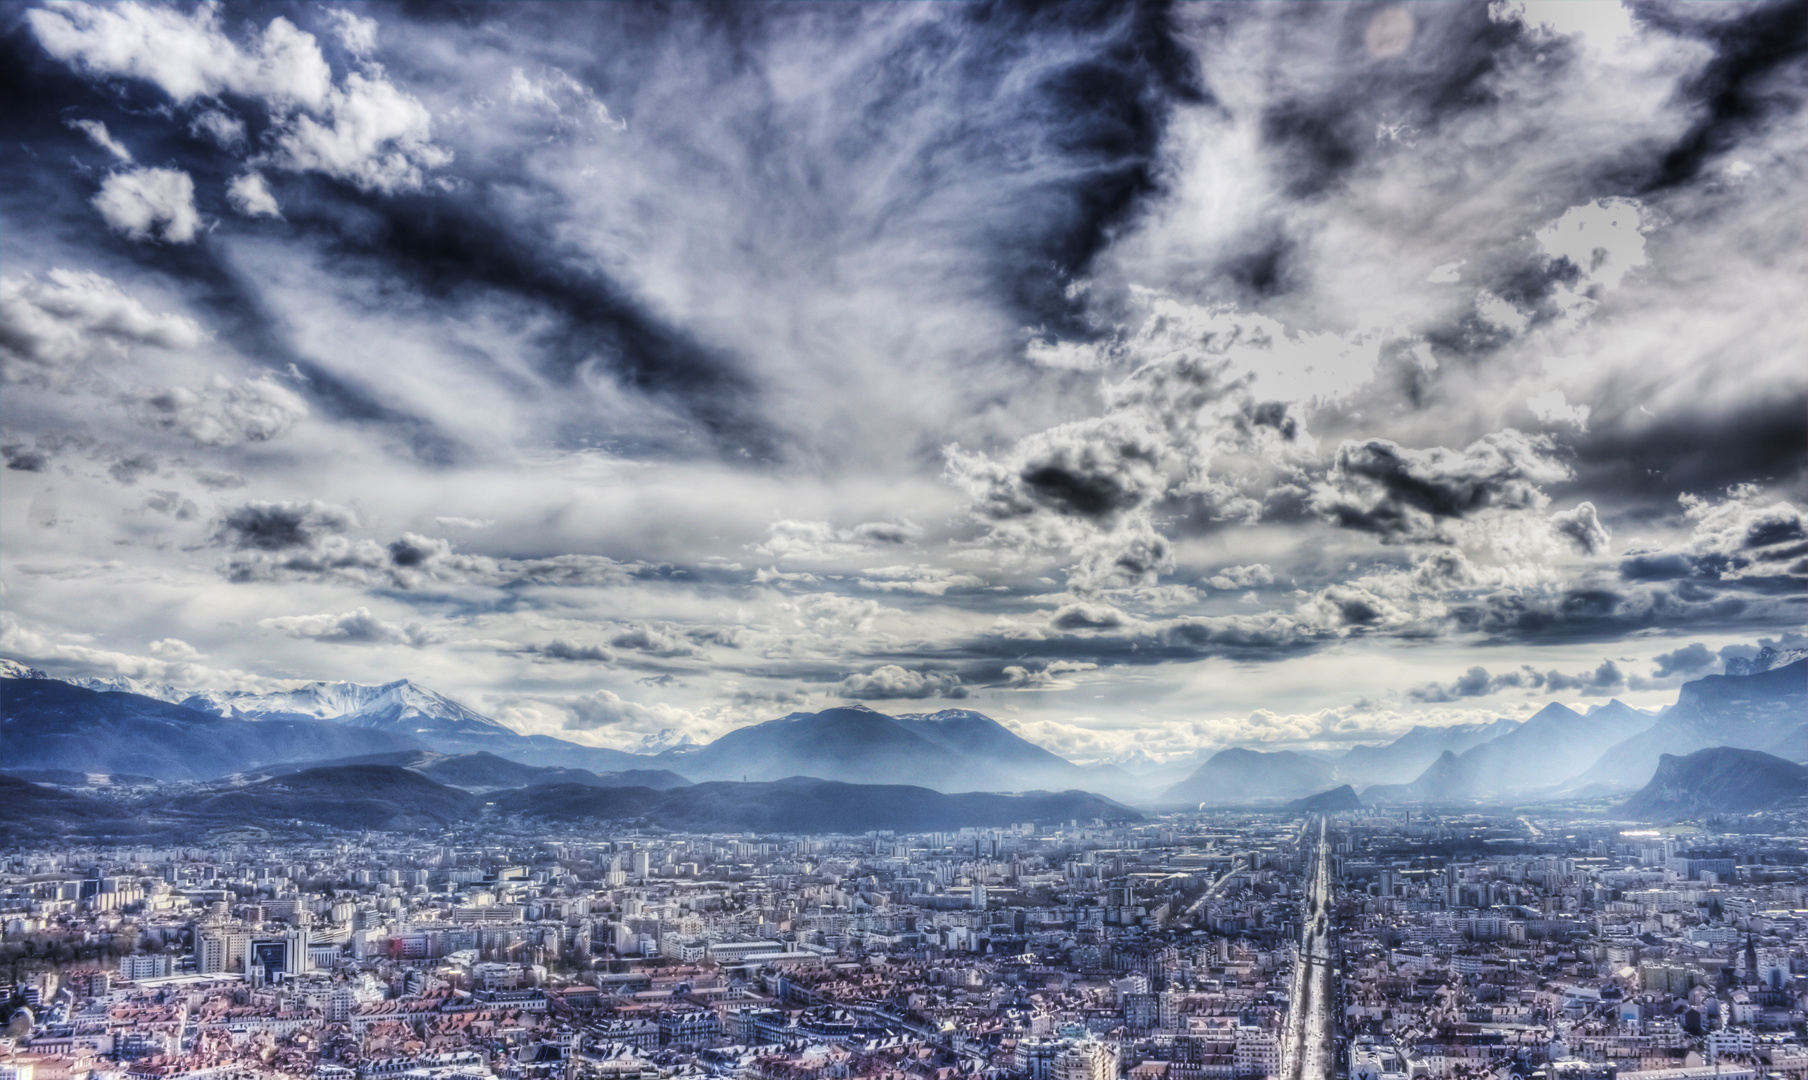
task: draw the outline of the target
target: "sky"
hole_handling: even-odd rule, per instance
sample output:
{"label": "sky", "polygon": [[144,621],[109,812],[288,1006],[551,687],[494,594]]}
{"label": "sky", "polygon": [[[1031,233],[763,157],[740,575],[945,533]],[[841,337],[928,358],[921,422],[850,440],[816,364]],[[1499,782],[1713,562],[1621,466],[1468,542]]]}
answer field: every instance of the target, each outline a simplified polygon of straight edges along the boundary
{"label": "sky", "polygon": [[1074,761],[1161,761],[1228,745],[1334,748],[1427,725],[1522,717],[1551,702],[1653,706],[1761,644],[1800,645],[1808,628],[1808,242],[1807,6],[1802,3],[992,4],[98,4],[69,0],[0,9],[0,283],[0,654],[64,675],[118,676],[189,689],[276,689],[302,680],[419,681],[524,731],[636,750],[851,700],[891,713],[976,708]]}

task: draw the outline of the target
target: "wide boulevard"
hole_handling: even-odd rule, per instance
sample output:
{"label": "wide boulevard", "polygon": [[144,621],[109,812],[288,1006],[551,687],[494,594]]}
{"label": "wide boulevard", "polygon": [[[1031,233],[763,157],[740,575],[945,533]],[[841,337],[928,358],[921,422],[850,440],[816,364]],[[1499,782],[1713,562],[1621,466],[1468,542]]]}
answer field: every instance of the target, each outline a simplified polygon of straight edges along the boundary
{"label": "wide boulevard", "polygon": [[1307,846],[1307,893],[1303,909],[1303,927],[1298,964],[1294,973],[1292,1005],[1284,1042],[1282,1073],[1286,1080],[1329,1080],[1335,1070],[1335,984],[1336,964],[1334,939],[1329,925],[1332,903],[1327,820],[1321,816],[1306,831],[1318,834]]}

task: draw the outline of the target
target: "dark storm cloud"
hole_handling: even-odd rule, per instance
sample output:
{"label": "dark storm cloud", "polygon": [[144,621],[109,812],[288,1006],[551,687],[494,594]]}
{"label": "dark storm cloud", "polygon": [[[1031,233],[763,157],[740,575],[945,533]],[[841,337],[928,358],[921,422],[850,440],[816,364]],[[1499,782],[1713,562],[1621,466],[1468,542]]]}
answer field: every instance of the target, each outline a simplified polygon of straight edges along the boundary
{"label": "dark storm cloud", "polygon": [[1666,678],[1673,675],[1692,675],[1707,671],[1717,663],[1719,658],[1702,643],[1696,642],[1667,653],[1660,654],[1653,658],[1655,665],[1653,676],[1657,678]]}
{"label": "dark storm cloud", "polygon": [[215,541],[238,550],[277,551],[310,547],[327,535],[344,531],[356,525],[356,518],[350,511],[318,502],[270,502],[254,501],[229,510],[223,516],[214,533]]}
{"label": "dark storm cloud", "polygon": [[1732,11],[1652,4],[1636,8],[1641,18],[1672,33],[1700,39],[1715,49],[1715,58],[1683,92],[1699,109],[1699,119],[1674,146],[1668,148],[1645,188],[1650,192],[1694,181],[1706,164],[1770,123],[1799,114],[1803,100],[1803,60],[1808,54],[1808,7],[1799,0],[1781,0]]}
{"label": "dark storm cloud", "polygon": [[1344,443],[1336,451],[1326,481],[1315,496],[1314,505],[1320,514],[1342,527],[1373,533],[1387,540],[1432,538],[1438,521],[1465,518],[1487,508],[1526,509],[1542,504],[1540,485],[1563,479],[1568,473],[1553,459],[1550,440],[1509,430],[1487,436],[1459,452],[1441,448],[1413,451],[1384,438]]}
{"label": "dark storm cloud", "polygon": [[1508,688],[1536,689],[1545,686],[1553,673],[1541,674],[1528,665],[1519,670],[1492,674],[1482,666],[1477,665],[1470,668],[1459,678],[1449,683],[1428,683],[1410,689],[1407,696],[1412,700],[1428,703],[1452,703],[1463,699],[1487,696]]}
{"label": "dark storm cloud", "polygon": [[1640,584],[1630,588],[1578,586],[1552,593],[1505,591],[1450,606],[1450,627],[1456,631],[1478,633],[1494,644],[1608,642],[1648,630],[1709,631],[1793,623],[1807,616],[1801,587],[1775,588],[1768,579],[1755,582],[1680,581]]}
{"label": "dark storm cloud", "polygon": [[1611,532],[1600,522],[1596,508],[1592,503],[1584,502],[1569,510],[1551,515],[1551,523],[1556,532],[1568,540],[1580,554],[1593,556],[1604,552],[1611,538]]}
{"label": "dark storm cloud", "polygon": [[1790,593],[1808,585],[1808,576],[1799,564],[1808,551],[1808,514],[1783,501],[1764,503],[1749,489],[1738,489],[1727,499],[1717,503],[1692,497],[1683,499],[1684,511],[1697,522],[1692,537],[1672,547],[1628,551],[1619,564],[1620,577],[1629,582],[1684,582],[1700,589],[1734,589],[1762,593]]}
{"label": "dark storm cloud", "polygon": [[[1161,189],[1159,145],[1170,110],[1181,104],[1204,104],[1207,100],[1193,54],[1175,38],[1170,5],[1083,3],[1044,6],[1003,3],[972,6],[964,11],[967,31],[983,35],[984,46],[974,50],[959,74],[976,97],[1000,94],[1017,60],[1048,44],[1084,43],[1084,51],[1069,62],[1047,70],[1017,105],[1023,126],[1016,133],[1000,132],[1007,140],[1038,140],[1071,172],[1038,188],[1013,213],[1015,228],[996,237],[1003,262],[999,280],[1030,320],[1086,332],[1067,287],[1130,219],[1140,203]],[[910,81],[922,77],[900,56],[892,71]],[[1007,143],[993,151],[1009,156],[1022,153]]]}
{"label": "dark storm cloud", "polygon": [[39,449],[29,447],[17,442],[9,442],[0,446],[0,457],[3,457],[6,469],[30,472],[43,472],[49,467],[50,455]]}
{"label": "dark storm cloud", "polygon": [[1609,403],[1591,416],[1588,437],[1573,439],[1576,477],[1571,489],[1599,498],[1632,495],[1674,499],[1679,493],[1718,491],[1741,482],[1771,482],[1799,488],[1808,472],[1808,400],[1797,387],[1741,401],[1723,409],[1679,411],[1655,417],[1638,410],[1636,403]]}
{"label": "dark storm cloud", "polygon": [[1546,674],[1545,679],[1548,689],[1553,692],[1576,690],[1589,695],[1603,695],[1626,689],[1627,683],[1625,675],[1613,661],[1604,659],[1596,669],[1575,674],[1566,674],[1553,670]]}
{"label": "dark storm cloud", "polygon": [[558,387],[582,392],[582,378],[595,372],[616,380],[694,422],[722,451],[767,457],[777,451],[776,434],[759,425],[756,387],[727,355],[699,343],[653,316],[604,274],[582,269],[583,255],[538,232],[534,222],[505,214],[485,204],[482,196],[443,192],[388,197],[314,179],[315,194],[287,214],[293,224],[315,236],[344,271],[409,284],[423,296],[452,310],[479,299],[505,295],[553,318],[552,327],[535,340],[541,366]]}
{"label": "dark storm cloud", "polygon": [[[1416,47],[1391,58],[1377,59],[1364,47],[1363,34],[1381,4],[1358,4],[1336,9],[1340,32],[1337,76],[1272,103],[1262,117],[1263,138],[1280,150],[1287,165],[1289,195],[1306,200],[1327,191],[1375,150],[1377,124],[1385,120],[1433,129],[1452,114],[1492,107],[1496,102],[1487,82],[1503,51],[1513,46],[1519,37],[1518,25],[1491,20],[1484,5],[1454,5],[1438,8],[1414,7]],[[1283,17],[1306,23],[1325,14],[1303,6],[1283,10]]]}

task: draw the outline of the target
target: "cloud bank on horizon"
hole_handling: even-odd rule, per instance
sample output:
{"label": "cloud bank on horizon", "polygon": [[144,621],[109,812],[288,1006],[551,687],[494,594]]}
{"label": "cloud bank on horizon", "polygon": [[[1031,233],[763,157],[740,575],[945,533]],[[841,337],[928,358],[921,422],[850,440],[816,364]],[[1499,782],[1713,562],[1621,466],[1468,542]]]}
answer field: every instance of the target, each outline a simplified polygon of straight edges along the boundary
{"label": "cloud bank on horizon", "polygon": [[1322,746],[1615,693],[1652,704],[1763,640],[1795,643],[1808,622],[1808,381],[1804,4],[1107,5],[459,6],[58,2],[0,12],[6,91],[0,339],[2,654],[58,671],[217,687],[413,677],[529,730],[614,746],[693,735],[847,699],[902,712],[957,700],[1081,761],[1243,743]]}

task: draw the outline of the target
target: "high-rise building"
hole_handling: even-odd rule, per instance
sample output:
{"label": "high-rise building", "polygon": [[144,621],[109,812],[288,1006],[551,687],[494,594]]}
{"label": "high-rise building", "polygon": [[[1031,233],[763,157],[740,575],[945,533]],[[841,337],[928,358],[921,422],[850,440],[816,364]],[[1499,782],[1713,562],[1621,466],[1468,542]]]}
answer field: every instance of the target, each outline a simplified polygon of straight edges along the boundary
{"label": "high-rise building", "polygon": [[196,970],[203,974],[242,972],[245,968],[250,935],[242,930],[228,927],[215,926],[203,929],[196,939]]}

